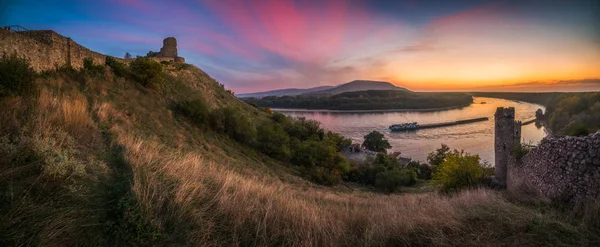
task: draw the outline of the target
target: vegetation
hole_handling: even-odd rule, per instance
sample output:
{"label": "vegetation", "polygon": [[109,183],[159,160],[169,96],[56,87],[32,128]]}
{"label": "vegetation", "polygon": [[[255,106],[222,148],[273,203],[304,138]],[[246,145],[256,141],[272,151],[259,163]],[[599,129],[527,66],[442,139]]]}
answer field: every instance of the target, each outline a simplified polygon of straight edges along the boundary
{"label": "vegetation", "polygon": [[458,191],[463,189],[470,188],[480,185],[483,181],[491,175],[488,170],[489,165],[481,163],[479,155],[471,155],[462,151],[454,150],[448,154],[439,166],[433,173],[432,178],[433,178],[432,182],[435,184],[441,185],[442,189],[447,192],[452,191]]}
{"label": "vegetation", "polygon": [[118,61],[114,58],[110,56],[106,56],[105,64],[110,67],[111,67],[115,75],[122,77],[125,77],[129,75],[129,73],[128,69],[125,64],[122,63]]}
{"label": "vegetation", "polygon": [[600,92],[587,92],[583,93],[471,93],[476,96],[504,98],[504,99],[517,100],[539,104],[546,106],[546,110],[544,117],[548,127],[554,134],[580,136],[595,132],[600,129]]}
{"label": "vegetation", "polygon": [[[126,77],[107,80],[101,77],[82,77],[60,70],[37,80],[32,89],[40,92],[24,97],[14,92],[0,99],[0,246],[287,246],[394,246],[398,245],[431,246],[465,245],[476,246],[510,245],[515,246],[594,246],[600,240],[597,219],[598,211],[588,206],[574,213],[568,208],[558,208],[541,200],[484,189],[464,190],[449,196],[435,193],[385,195],[368,191],[350,189],[345,186],[323,187],[295,176],[314,160],[314,177],[322,171],[325,179],[331,176],[330,168],[344,163],[321,163],[321,156],[335,161],[338,150],[348,144],[341,136],[323,131],[314,121],[289,118],[277,113],[270,115],[237,100],[199,68],[191,67],[170,77],[161,94],[149,93],[138,86],[139,82]],[[288,144],[291,152],[298,147],[314,150],[316,156],[305,156],[302,163],[291,163],[279,158],[280,152],[273,152],[273,159],[258,150],[272,150],[276,145],[254,147],[258,141],[240,141],[234,136],[257,129],[251,140],[259,140],[258,128],[266,123],[262,130],[273,129],[274,141]],[[374,183],[386,191],[398,181],[415,180],[404,167],[382,153],[374,161],[377,167],[385,167],[385,173],[375,174]],[[197,98],[209,108],[209,125],[199,128],[202,124],[175,108],[176,102],[186,102],[194,110]],[[228,130],[228,119],[250,124],[250,129]],[[280,138],[284,131],[290,142]]]}
{"label": "vegetation", "polygon": [[159,63],[151,59],[143,57],[139,57],[132,61],[130,65],[131,75],[134,80],[146,87],[157,89],[161,88],[165,82],[165,76],[162,70],[162,65]]}
{"label": "vegetation", "polygon": [[252,98],[243,99],[247,102],[253,102],[259,106],[266,107],[294,108],[317,109],[346,110],[365,110],[388,109],[416,109],[439,108],[469,106],[472,102],[472,97],[466,94],[460,93],[418,93],[401,90],[368,90],[370,91],[349,92],[328,96],[301,95],[295,96],[270,96],[258,99]]}
{"label": "vegetation", "polygon": [[93,76],[102,74],[104,71],[104,65],[98,64],[94,64],[94,62],[92,58],[85,58],[83,62],[83,65],[82,72],[89,75],[93,75]]}
{"label": "vegetation", "polygon": [[436,170],[444,161],[448,156],[450,153],[450,148],[446,145],[441,143],[441,147],[434,152],[429,153],[427,157],[427,160],[434,170]]}
{"label": "vegetation", "polygon": [[377,131],[373,131],[365,136],[364,135],[364,140],[361,146],[369,150],[377,152],[386,152],[386,150],[391,148],[391,146],[388,141],[384,139],[384,135],[381,133]]}
{"label": "vegetation", "polygon": [[33,87],[33,82],[36,77],[36,73],[30,66],[29,62],[25,59],[20,58],[13,54],[9,56],[5,54],[0,58],[0,98],[4,96],[28,93]]}

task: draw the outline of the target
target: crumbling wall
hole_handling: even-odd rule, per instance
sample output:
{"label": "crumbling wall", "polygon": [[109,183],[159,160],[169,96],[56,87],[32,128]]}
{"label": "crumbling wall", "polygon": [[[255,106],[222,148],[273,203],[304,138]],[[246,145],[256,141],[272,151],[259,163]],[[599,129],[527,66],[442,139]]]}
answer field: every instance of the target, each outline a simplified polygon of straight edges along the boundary
{"label": "crumbling wall", "polygon": [[[104,64],[106,55],[95,52],[78,44],[71,39],[63,36],[51,30],[42,30],[18,32],[0,29],[0,54],[6,54],[8,55],[15,54],[20,57],[27,59],[30,63],[33,69],[39,72],[47,70],[52,70],[65,65],[69,65],[77,69],[83,67],[83,62],[85,58],[91,58],[97,64]],[[116,59],[122,62],[128,62],[128,60],[117,58]]]}
{"label": "crumbling wall", "polygon": [[508,164],[508,190],[519,190],[525,188],[541,196],[556,200],[572,202],[581,202],[600,197],[600,131],[595,134],[583,137],[550,137],[543,139],[541,143],[518,161],[515,157],[511,158]]}
{"label": "crumbling wall", "polygon": [[497,185],[502,188],[506,187],[507,165],[509,159],[515,143],[515,134],[518,133],[520,139],[520,131],[516,132],[514,128],[518,125],[514,122],[515,116],[515,109],[512,107],[508,108],[498,107],[495,113],[495,142],[494,146],[495,156],[495,181]]}

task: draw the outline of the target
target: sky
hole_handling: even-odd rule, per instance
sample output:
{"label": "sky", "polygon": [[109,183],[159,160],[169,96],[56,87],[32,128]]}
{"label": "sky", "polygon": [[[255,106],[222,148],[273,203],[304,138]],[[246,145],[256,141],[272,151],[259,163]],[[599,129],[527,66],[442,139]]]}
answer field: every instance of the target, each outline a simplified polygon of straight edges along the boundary
{"label": "sky", "polygon": [[290,0],[201,0],[179,1],[133,0],[58,1],[54,0],[0,0],[0,25],[20,25],[29,29],[52,29],[95,51],[119,57],[128,52],[134,55],[145,55],[149,50],[158,51],[165,37],[174,36],[178,41],[179,55],[186,58],[186,62],[196,65],[237,94],[285,88],[305,88],[327,85],[336,85],[358,79],[386,81],[416,91],[600,91],[600,0],[513,0],[497,1],[475,0],[432,1],[422,0],[316,0],[312,1]]}

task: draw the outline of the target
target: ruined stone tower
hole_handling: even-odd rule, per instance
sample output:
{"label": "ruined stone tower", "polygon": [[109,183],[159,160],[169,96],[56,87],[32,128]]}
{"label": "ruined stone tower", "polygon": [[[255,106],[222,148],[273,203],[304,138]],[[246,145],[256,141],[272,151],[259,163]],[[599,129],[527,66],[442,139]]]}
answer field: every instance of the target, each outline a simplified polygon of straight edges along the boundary
{"label": "ruined stone tower", "polygon": [[172,57],[174,58],[178,56],[177,47],[177,40],[173,37],[168,37],[163,40],[163,46],[160,50],[159,55],[161,57]]}
{"label": "ruined stone tower", "polygon": [[504,188],[506,187],[507,175],[507,165],[515,144],[519,143],[521,138],[521,122],[515,122],[515,111],[514,107],[505,108],[501,107],[498,107],[495,114],[495,180],[499,187]]}

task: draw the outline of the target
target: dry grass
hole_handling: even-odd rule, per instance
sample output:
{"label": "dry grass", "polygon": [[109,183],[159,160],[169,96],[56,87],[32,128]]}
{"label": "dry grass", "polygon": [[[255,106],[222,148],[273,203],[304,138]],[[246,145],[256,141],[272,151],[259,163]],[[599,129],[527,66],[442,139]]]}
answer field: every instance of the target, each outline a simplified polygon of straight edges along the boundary
{"label": "dry grass", "polygon": [[[280,175],[285,169],[272,168],[265,163],[272,161],[228,142],[199,134],[197,130],[178,121],[169,113],[166,101],[153,93],[141,92],[123,80],[118,93],[113,84],[106,91],[111,101],[94,94],[99,90],[83,91],[60,80],[50,86],[44,86],[38,95],[30,100],[17,97],[3,99],[0,104],[0,190],[0,245],[101,245],[284,246],[411,246],[570,245],[590,244],[585,226],[574,226],[548,212],[554,212],[546,207],[542,210],[509,201],[501,192],[483,189],[467,191],[450,196],[433,193],[390,195],[353,191],[342,191],[313,185],[289,174]],[[219,86],[198,69],[182,76],[200,76],[202,80],[195,80],[192,87],[206,89],[211,102],[228,101],[231,95],[213,88]],[[87,86],[101,88],[104,82],[88,82]],[[589,216],[597,211],[588,209]]]}
{"label": "dry grass", "polygon": [[[249,177],[204,160],[199,153],[185,153],[162,146],[158,143],[124,135],[118,139],[119,144],[125,147],[126,160],[132,165],[134,176],[133,190],[144,213],[163,230],[168,225],[175,224],[190,230],[183,237],[186,243],[211,246],[234,245],[283,246],[336,246],[429,245],[434,246],[463,245],[496,245],[503,235],[512,231],[511,241],[532,245],[531,238],[517,239],[520,234],[527,237],[522,231],[532,219],[546,217],[541,214],[525,208],[520,208],[505,200],[499,192],[482,189],[467,191],[451,197],[434,193],[398,195],[389,196],[367,193],[333,193],[327,190],[317,189],[302,190],[268,177]],[[498,221],[499,226],[489,225],[474,229],[468,224],[472,220],[483,220],[490,223]],[[500,229],[508,232],[495,232]]]}

